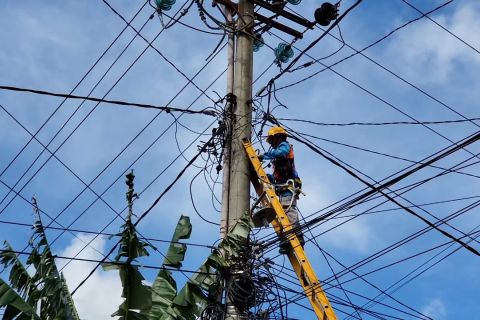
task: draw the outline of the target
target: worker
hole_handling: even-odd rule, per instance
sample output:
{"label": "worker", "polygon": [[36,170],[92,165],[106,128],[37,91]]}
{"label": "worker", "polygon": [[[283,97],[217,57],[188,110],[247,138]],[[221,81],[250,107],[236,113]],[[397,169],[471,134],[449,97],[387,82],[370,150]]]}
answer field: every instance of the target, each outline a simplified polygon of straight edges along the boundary
{"label": "worker", "polygon": [[[273,174],[268,174],[270,182],[275,186],[275,190],[281,204],[293,228],[296,228],[296,235],[303,248],[304,242],[303,234],[299,227],[299,221],[297,207],[297,202],[299,191],[301,187],[301,181],[295,168],[293,146],[286,140],[288,135],[284,128],[276,126],[268,130],[268,135],[266,141],[270,144],[271,148],[268,152],[259,155],[260,161],[271,160],[273,167]],[[288,254],[291,247],[289,241],[283,238],[280,244],[280,254]]]}

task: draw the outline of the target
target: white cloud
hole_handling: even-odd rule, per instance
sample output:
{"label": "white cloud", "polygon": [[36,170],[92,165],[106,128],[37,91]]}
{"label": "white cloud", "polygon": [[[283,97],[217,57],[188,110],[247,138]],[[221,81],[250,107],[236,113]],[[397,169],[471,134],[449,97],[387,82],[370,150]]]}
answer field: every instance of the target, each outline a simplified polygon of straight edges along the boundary
{"label": "white cloud", "polygon": [[[323,236],[321,242],[326,243],[335,248],[352,252],[367,253],[372,249],[372,245],[378,242],[375,233],[372,223],[364,220],[354,219],[329,232]],[[316,211],[324,207],[328,204],[333,203],[336,195],[332,195],[330,190],[327,184],[317,183],[309,180],[308,185],[304,190],[309,194],[299,200],[299,207],[304,215],[307,216],[311,213]],[[322,230],[327,230],[336,225],[340,224],[343,220],[334,220],[322,226]],[[312,233],[317,234],[321,231],[314,229]],[[308,217],[308,221],[314,217]],[[307,237],[310,235],[307,232]]]}
{"label": "white cloud", "polygon": [[[82,319],[94,320],[99,319],[109,319],[111,315],[122,302],[121,295],[121,285],[118,273],[113,271],[105,272],[100,269],[98,269],[83,286],[77,291],[73,297],[79,314]],[[71,291],[85,278],[92,269],[94,264],[88,262],[74,261],[67,265],[63,271],[68,285]],[[91,259],[101,259],[101,254],[92,248],[104,253],[106,238],[97,238],[92,242],[91,246],[78,255],[78,258]],[[92,235],[78,234],[78,238],[73,239],[72,243],[59,255],[71,257],[75,255],[84,247],[85,243],[92,239]],[[60,267],[66,264],[64,259],[57,262]]]}
{"label": "white cloud", "polygon": [[[469,65],[471,64],[480,65],[480,58],[477,53],[428,19],[422,19],[396,34],[397,38],[392,41],[387,51],[390,61],[400,70],[409,76],[428,83],[444,83],[449,80],[449,76],[456,70],[458,70],[459,64]],[[441,15],[431,17],[438,23],[468,43],[476,45],[477,36],[480,31],[480,6],[471,2],[457,8],[452,17],[447,18]]]}
{"label": "white cloud", "polygon": [[[333,247],[344,250],[355,251],[359,253],[366,253],[370,251],[374,243],[376,238],[374,234],[374,231],[364,220],[354,219],[329,232],[322,241],[330,243]],[[338,220],[336,224],[340,223]]]}
{"label": "white cloud", "polygon": [[447,312],[444,304],[440,299],[436,298],[430,301],[421,309],[421,313],[433,319],[438,320],[446,319]]}

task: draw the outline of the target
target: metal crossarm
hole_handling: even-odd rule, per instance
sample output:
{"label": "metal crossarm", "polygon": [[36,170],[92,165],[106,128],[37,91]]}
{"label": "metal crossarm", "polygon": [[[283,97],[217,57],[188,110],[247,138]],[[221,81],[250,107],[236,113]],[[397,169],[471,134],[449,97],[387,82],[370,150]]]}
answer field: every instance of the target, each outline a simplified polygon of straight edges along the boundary
{"label": "metal crossarm", "polygon": [[271,206],[276,214],[276,218],[272,220],[271,224],[278,235],[286,234],[293,250],[288,254],[289,259],[303,289],[313,308],[315,313],[320,320],[337,320],[336,316],[322,287],[297,237],[294,232],[290,232],[292,227],[275,191],[273,186],[270,182],[254,149],[249,140],[244,140],[244,147],[252,165],[251,181],[254,186],[259,197],[259,201],[265,206]]}

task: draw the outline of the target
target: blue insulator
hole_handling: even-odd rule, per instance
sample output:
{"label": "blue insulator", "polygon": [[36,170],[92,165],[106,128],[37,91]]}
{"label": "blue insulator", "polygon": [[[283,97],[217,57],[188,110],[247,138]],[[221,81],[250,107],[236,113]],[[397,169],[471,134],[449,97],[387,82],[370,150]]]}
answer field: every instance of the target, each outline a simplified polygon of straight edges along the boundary
{"label": "blue insulator", "polygon": [[296,5],[300,4],[302,0],[287,0],[290,4],[295,5]]}
{"label": "blue insulator", "polygon": [[155,2],[159,10],[162,10],[167,11],[171,9],[173,5],[174,3],[175,5],[176,0],[155,0]]}
{"label": "blue insulator", "polygon": [[274,51],[277,61],[281,63],[286,63],[294,54],[292,47],[289,44],[285,43],[280,43]]}
{"label": "blue insulator", "polygon": [[254,38],[252,48],[254,52],[258,52],[263,45],[264,47],[264,41],[263,37],[259,34],[256,34]]}

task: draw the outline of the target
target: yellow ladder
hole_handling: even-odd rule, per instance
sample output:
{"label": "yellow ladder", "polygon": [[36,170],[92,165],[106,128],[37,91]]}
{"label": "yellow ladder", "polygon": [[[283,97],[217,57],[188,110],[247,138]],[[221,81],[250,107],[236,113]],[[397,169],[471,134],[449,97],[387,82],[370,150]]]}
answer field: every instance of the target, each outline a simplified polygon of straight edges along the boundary
{"label": "yellow ladder", "polygon": [[[293,249],[288,255],[290,261],[302,287],[313,308],[315,313],[320,320],[337,320],[336,316],[322,287],[295,233],[292,233],[288,238]],[[264,206],[271,206],[277,216],[270,222],[278,235],[290,231],[292,227],[286,214],[274,190],[250,141],[244,140],[244,147],[252,165],[251,181],[254,186],[259,197],[259,201]]]}

